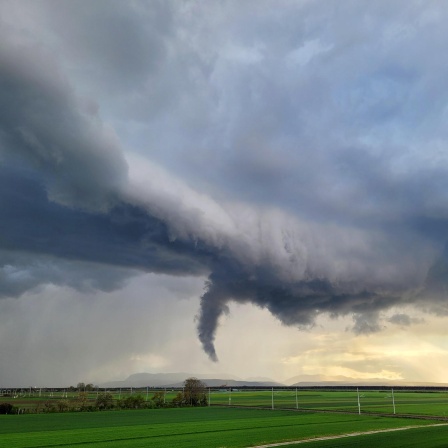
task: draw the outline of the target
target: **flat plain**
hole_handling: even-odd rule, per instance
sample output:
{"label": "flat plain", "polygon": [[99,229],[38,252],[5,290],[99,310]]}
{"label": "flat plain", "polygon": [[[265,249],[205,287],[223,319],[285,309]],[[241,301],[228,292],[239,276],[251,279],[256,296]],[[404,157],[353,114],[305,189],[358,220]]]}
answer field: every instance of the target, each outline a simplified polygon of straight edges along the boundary
{"label": "flat plain", "polygon": [[312,448],[385,448],[446,448],[448,445],[448,426],[438,427],[417,428],[403,431],[364,435],[321,441],[314,441],[308,444],[299,443],[287,445],[286,448],[303,448],[307,447]]}
{"label": "flat plain", "polygon": [[[294,388],[285,389],[263,390],[211,389],[209,396],[211,405],[271,408],[273,403],[275,409],[287,409],[320,410],[358,412],[358,395],[355,389],[348,390],[300,389],[296,392]],[[390,388],[389,390],[365,390],[359,391],[359,402],[361,413],[378,414],[422,415],[442,417],[448,418],[448,391],[420,391],[400,390],[392,392]],[[28,393],[26,389],[12,394],[12,397],[0,397],[0,402],[9,402],[17,408],[32,410],[42,406],[45,401],[51,401],[55,403],[65,397],[69,400],[75,400],[78,392],[52,392],[45,390],[38,392]],[[141,389],[132,389],[132,394],[139,394],[149,401],[156,390]],[[166,394],[166,402],[169,403],[174,398],[178,391],[159,389],[159,391]],[[113,391],[115,399],[131,395],[131,389],[124,389],[119,392]],[[96,390],[88,393],[89,403],[93,404],[97,395]]]}
{"label": "flat plain", "polygon": [[[0,402],[10,402],[17,408],[32,412],[18,415],[0,415],[0,435],[1,445],[10,448],[76,447],[81,445],[94,448],[124,447],[134,448],[147,446],[188,448],[192,447],[225,448],[247,447],[279,442],[314,439],[309,445],[315,447],[387,447],[391,448],[412,447],[439,448],[448,446],[448,426],[416,428],[395,432],[371,434],[321,441],[315,438],[411,426],[423,426],[448,421],[448,393],[444,391],[368,390],[359,391],[359,406],[357,389],[344,390],[291,389],[257,390],[217,389],[208,391],[211,407],[201,408],[181,408],[91,412],[42,413],[44,403],[50,401],[56,403],[61,399],[76,400],[78,391],[65,392],[46,390],[38,391],[16,391],[8,397],[0,397]],[[155,390],[140,389],[113,391],[115,398],[139,394],[149,401]],[[168,404],[178,391],[162,389]],[[418,415],[437,418],[439,421],[406,418]],[[93,404],[98,392],[89,392],[89,403]],[[287,446],[303,446],[303,442]]]}
{"label": "flat plain", "polygon": [[[430,425],[436,422],[403,418],[383,417],[372,415],[329,414],[280,410],[243,409],[224,407],[206,407],[200,408],[112,411],[85,413],[71,413],[4,415],[0,416],[0,439],[3,446],[10,448],[74,447],[81,446],[100,448],[122,447],[129,448],[148,447],[170,447],[189,448],[198,447],[217,448],[222,447],[233,448],[254,446],[269,443],[300,440],[333,435],[410,426]],[[409,434],[414,433],[423,436],[426,443],[420,446],[436,447],[445,445],[427,445],[433,436],[438,440],[442,437],[445,441],[448,434],[446,427],[428,427],[426,433],[419,429],[400,431],[401,440]],[[367,436],[358,436],[352,440],[340,439],[329,445],[321,445],[318,441],[312,442],[312,446],[339,446],[333,443],[352,443],[359,437],[371,437],[375,441],[383,434]],[[390,440],[392,433],[387,433],[385,440]],[[384,446],[375,442],[374,446]]]}
{"label": "flat plain", "polygon": [[[267,390],[253,391],[216,391],[211,393],[210,400],[212,404],[271,408],[274,403],[274,408],[289,409],[329,410],[336,411],[359,412],[357,390],[302,390],[280,389],[274,389],[273,393]],[[394,391],[390,390],[367,390],[359,391],[359,405],[362,413],[400,414],[448,417],[448,393],[444,391],[431,392],[425,391]]]}

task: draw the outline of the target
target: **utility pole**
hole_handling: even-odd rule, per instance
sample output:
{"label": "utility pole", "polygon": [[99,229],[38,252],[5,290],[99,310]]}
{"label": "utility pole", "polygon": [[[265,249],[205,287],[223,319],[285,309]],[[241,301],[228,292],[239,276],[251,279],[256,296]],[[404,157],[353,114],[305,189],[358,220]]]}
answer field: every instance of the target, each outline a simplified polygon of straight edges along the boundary
{"label": "utility pole", "polygon": [[358,405],[359,416],[361,413],[360,399],[359,392],[359,388],[357,388]]}
{"label": "utility pole", "polygon": [[394,399],[394,395],[393,388],[392,389],[392,397],[393,407],[393,411],[394,415],[396,414],[395,403]]}

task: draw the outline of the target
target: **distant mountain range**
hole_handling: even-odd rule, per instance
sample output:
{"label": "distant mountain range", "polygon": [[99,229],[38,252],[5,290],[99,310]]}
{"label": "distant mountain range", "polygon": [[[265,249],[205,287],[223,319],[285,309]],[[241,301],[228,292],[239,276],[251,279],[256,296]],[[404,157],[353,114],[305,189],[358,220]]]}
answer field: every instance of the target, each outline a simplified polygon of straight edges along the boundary
{"label": "distant mountain range", "polygon": [[387,380],[378,378],[364,379],[357,379],[344,376],[304,375],[300,375],[287,379],[281,383],[265,377],[257,377],[241,379],[233,375],[225,374],[198,374],[183,372],[176,373],[136,373],[121,381],[110,381],[99,385],[103,387],[113,388],[126,387],[181,387],[186,378],[195,377],[202,380],[208,387],[241,387],[245,386],[260,387],[275,387],[288,386],[305,387],[328,386],[414,386],[428,387],[447,386],[445,383],[423,382],[418,382],[402,380]]}
{"label": "distant mountain range", "polygon": [[289,386],[305,387],[310,386],[310,387],[321,386],[372,386],[415,386],[428,387],[447,386],[447,383],[421,382],[402,380],[390,380],[379,378],[359,379],[343,376],[310,375],[299,375],[285,380],[284,383]]}
{"label": "distant mountain range", "polygon": [[148,373],[139,373],[131,375],[127,379],[120,381],[112,381],[101,384],[100,386],[113,388],[124,387],[181,387],[186,378],[195,377],[202,380],[207,386],[212,387],[226,386],[231,387],[254,386],[268,386],[275,387],[285,385],[266,378],[260,378],[259,381],[242,380],[232,375],[224,374],[217,376],[221,378],[212,377],[212,375],[198,374],[181,372],[179,373],[160,373],[156,374]]}

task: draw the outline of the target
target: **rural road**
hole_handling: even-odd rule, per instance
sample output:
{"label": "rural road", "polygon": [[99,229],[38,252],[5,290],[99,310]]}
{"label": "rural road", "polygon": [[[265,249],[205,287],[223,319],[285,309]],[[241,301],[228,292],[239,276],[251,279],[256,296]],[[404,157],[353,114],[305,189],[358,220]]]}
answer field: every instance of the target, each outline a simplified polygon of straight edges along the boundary
{"label": "rural road", "polygon": [[302,443],[307,443],[317,441],[321,441],[338,439],[363,435],[383,433],[397,431],[401,431],[416,428],[428,427],[447,426],[448,423],[441,423],[439,424],[421,425],[396,428],[379,430],[375,430],[363,432],[358,432],[343,434],[332,436],[317,437],[310,439],[305,439],[294,441],[282,442],[269,444],[259,445],[250,448],[265,448],[285,446],[290,445]]}

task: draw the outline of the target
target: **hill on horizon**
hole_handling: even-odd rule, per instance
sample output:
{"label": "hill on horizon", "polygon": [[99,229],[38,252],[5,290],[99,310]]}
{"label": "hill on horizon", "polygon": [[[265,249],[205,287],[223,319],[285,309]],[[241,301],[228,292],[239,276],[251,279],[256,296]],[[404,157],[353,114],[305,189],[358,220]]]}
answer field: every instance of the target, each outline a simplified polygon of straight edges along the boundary
{"label": "hill on horizon", "polygon": [[342,386],[347,385],[358,386],[406,386],[413,387],[418,386],[427,387],[447,386],[446,383],[429,382],[408,380],[404,379],[400,380],[393,380],[378,378],[359,379],[340,375],[336,376],[318,375],[299,375],[283,381],[286,385],[294,387],[295,386],[299,387],[314,386],[312,387],[321,386]]}
{"label": "hill on horizon", "polygon": [[265,387],[277,387],[286,386],[293,387],[344,386],[415,386],[430,387],[447,386],[446,383],[427,382],[403,380],[390,380],[378,378],[358,379],[340,375],[336,376],[320,375],[308,375],[310,374],[299,375],[289,378],[282,382],[278,382],[270,378],[262,377],[251,377],[246,379],[242,379],[230,374],[203,374],[183,372],[157,373],[140,372],[130,375],[125,380],[103,382],[100,386],[113,388],[126,387],[182,387],[184,380],[190,377],[195,377],[201,380],[209,387]]}
{"label": "hill on horizon", "polygon": [[126,380],[110,381],[100,384],[100,387],[109,387],[113,388],[120,387],[181,387],[186,378],[195,377],[203,381],[206,385],[210,387],[229,386],[233,387],[252,386],[269,386],[273,387],[284,386],[283,383],[276,382],[268,378],[259,378],[258,381],[253,378],[247,380],[243,380],[233,375],[227,374],[202,374],[182,372],[168,373],[151,373],[143,372],[130,375]]}

